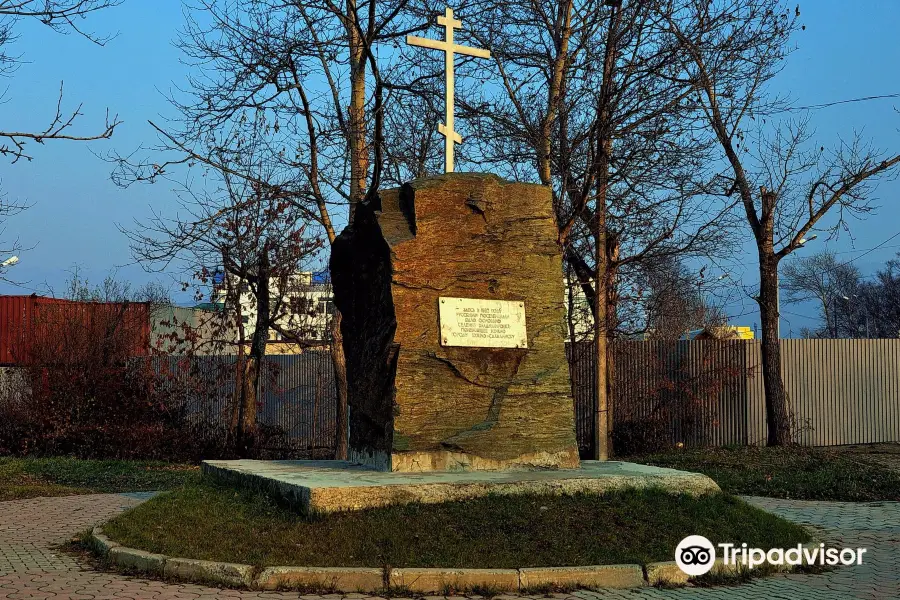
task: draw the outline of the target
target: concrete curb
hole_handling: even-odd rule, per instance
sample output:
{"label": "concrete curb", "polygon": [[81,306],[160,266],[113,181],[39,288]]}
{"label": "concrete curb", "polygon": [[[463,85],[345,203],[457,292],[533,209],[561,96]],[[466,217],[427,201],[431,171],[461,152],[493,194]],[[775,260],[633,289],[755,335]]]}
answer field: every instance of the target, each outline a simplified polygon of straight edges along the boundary
{"label": "concrete curb", "polygon": [[253,574],[254,569],[249,565],[227,563],[179,558],[166,558],[163,574],[168,577],[202,583],[212,582],[239,587],[250,587],[255,581]]}
{"label": "concrete curb", "polygon": [[687,584],[690,576],[680,569],[675,561],[667,561],[647,564],[645,570],[646,579],[649,586],[663,586],[667,587],[678,586],[683,586]]}
{"label": "concrete curb", "polygon": [[[96,554],[106,557],[109,563],[128,570],[195,582],[221,584],[231,587],[267,590],[292,589],[315,589],[338,593],[382,593],[386,587],[404,589],[417,594],[433,593],[442,594],[447,591],[463,592],[477,588],[511,592],[527,592],[531,590],[576,587],[595,589],[609,588],[632,589],[650,586],[683,586],[689,584],[689,577],[682,572],[674,561],[653,563],[643,567],[639,564],[497,569],[394,568],[387,574],[383,568],[301,567],[288,566],[268,567],[258,571],[249,565],[168,557],[122,546],[104,535],[100,527],[92,531],[90,545]],[[725,565],[718,559],[713,572],[732,573],[741,570]],[[817,547],[819,543],[810,543],[803,546]],[[790,567],[776,570],[790,571]]]}
{"label": "concrete curb", "polygon": [[517,591],[521,588],[520,579],[520,570],[514,569],[462,569],[420,568],[397,568],[390,571],[390,587],[405,588],[413,592],[422,593],[443,592],[448,590],[459,591],[470,590],[475,588],[490,589],[500,591]]}
{"label": "concrete curb", "polygon": [[271,590],[301,588],[309,588],[350,593],[361,591],[381,590],[384,586],[384,574],[382,569],[368,568],[318,567],[298,567],[283,566],[279,567],[269,567],[262,570],[254,582],[254,587],[264,590]]}
{"label": "concrete curb", "polygon": [[636,564],[624,565],[601,565],[593,566],[525,568],[519,569],[520,577],[520,589],[530,589],[556,586],[563,587],[610,588],[636,588],[645,586],[646,582],[642,567]]}
{"label": "concrete curb", "polygon": [[107,559],[112,563],[129,570],[161,575],[164,574],[164,566],[168,559],[166,556],[120,546],[118,546],[110,549],[107,555]]}
{"label": "concrete curb", "polygon": [[102,533],[102,529],[96,526],[92,531],[92,536],[91,538],[92,546],[96,553],[104,557],[108,555],[109,551],[113,548],[120,547],[120,544],[111,540]]}

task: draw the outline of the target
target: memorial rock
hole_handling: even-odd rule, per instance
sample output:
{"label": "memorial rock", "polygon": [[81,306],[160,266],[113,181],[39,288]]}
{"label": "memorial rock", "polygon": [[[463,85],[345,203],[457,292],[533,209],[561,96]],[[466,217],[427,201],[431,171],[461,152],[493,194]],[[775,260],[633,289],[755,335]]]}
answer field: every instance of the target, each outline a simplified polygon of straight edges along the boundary
{"label": "memorial rock", "polygon": [[495,470],[510,469],[575,468],[579,465],[570,382],[564,344],[564,295],[561,259],[550,189],[539,185],[507,182],[493,175],[447,174],[411,182],[398,189],[381,191],[377,202],[359,205],[353,222],[334,241],[330,263],[336,305],[343,315],[342,332],[347,363],[351,460],[386,471]]}

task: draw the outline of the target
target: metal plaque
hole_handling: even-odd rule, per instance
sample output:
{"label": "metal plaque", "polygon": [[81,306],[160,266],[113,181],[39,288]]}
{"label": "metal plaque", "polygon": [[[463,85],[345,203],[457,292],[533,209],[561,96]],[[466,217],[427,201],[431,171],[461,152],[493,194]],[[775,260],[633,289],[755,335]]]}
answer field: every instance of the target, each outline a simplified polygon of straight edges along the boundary
{"label": "metal plaque", "polygon": [[441,346],[457,346],[499,348],[527,348],[525,309],[523,301],[513,301],[444,297],[439,299],[439,314],[441,338]]}

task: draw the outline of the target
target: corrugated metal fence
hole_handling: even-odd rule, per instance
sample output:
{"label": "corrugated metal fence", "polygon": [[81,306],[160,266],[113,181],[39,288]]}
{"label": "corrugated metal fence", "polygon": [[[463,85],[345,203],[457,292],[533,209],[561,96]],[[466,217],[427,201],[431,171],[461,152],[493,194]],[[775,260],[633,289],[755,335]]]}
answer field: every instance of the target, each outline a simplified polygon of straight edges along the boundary
{"label": "corrugated metal fence", "polygon": [[[692,447],[761,444],[766,436],[759,341],[617,341],[613,343],[612,364],[614,375],[614,438],[617,450],[625,447],[635,451],[680,443]],[[812,340],[782,339],[784,377],[797,443],[816,446],[900,441],[900,339],[866,340]],[[331,358],[327,352],[308,352],[299,355],[267,355],[261,377],[257,422],[268,435],[262,439],[263,450],[278,458],[309,457],[327,458],[333,455],[336,402]],[[191,358],[155,357],[157,368],[181,395],[192,417],[217,426],[229,423],[234,394],[236,356],[200,356]],[[584,457],[592,456],[594,363],[591,343],[568,345],[579,449]]]}
{"label": "corrugated metal fence", "polygon": [[575,414],[576,436],[580,454],[582,458],[591,458],[594,454],[593,447],[595,393],[594,389],[596,372],[594,360],[595,353],[592,342],[566,344],[566,352],[569,363],[573,397],[575,402]]}
{"label": "corrugated metal fence", "polygon": [[84,302],[38,296],[33,294],[29,296],[0,296],[0,365],[25,365],[35,361],[47,361],[72,351],[85,336],[106,339],[111,347],[124,347],[131,356],[144,356],[148,354],[150,333],[149,303]]}
{"label": "corrugated metal fence", "polygon": [[[900,441],[900,339],[878,339],[874,340],[784,340],[782,348],[786,390],[797,422],[799,442],[808,445],[830,445]],[[753,394],[755,398],[763,398],[761,376],[754,384]],[[756,422],[763,418],[761,409],[757,409]]]}
{"label": "corrugated metal fence", "polygon": [[[271,458],[329,458],[333,457],[336,411],[335,392],[332,363],[329,353],[313,351],[295,355],[266,355],[261,371],[257,421],[260,431],[259,449]],[[190,357],[166,356],[153,359],[160,383],[181,396],[180,401],[192,420],[216,427],[227,428],[231,420],[234,403],[237,361],[237,356],[196,356]]]}
{"label": "corrugated metal fence", "polygon": [[[642,444],[708,446],[760,444],[765,442],[766,430],[759,341],[702,341],[618,341],[613,344],[612,360],[614,376],[614,441],[636,451],[642,450]],[[818,446],[900,441],[900,339],[860,340],[822,340],[786,339],[782,341],[783,374],[797,443]],[[579,444],[583,455],[590,456],[593,430],[593,351],[590,343],[577,345],[569,351]]]}

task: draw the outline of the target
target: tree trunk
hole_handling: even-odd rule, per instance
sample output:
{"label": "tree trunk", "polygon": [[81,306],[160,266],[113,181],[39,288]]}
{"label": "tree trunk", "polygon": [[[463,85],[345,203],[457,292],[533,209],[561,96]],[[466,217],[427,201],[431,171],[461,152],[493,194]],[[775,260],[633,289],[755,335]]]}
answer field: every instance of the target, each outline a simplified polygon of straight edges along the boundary
{"label": "tree trunk", "polygon": [[554,30],[556,51],[551,70],[551,77],[549,82],[547,111],[541,124],[541,134],[538,151],[538,171],[541,183],[548,186],[552,186],[552,167],[551,163],[552,141],[554,125],[561,111],[565,74],[568,67],[568,48],[571,35],[571,18],[573,6],[572,0],[566,0],[559,4],[557,18],[558,28]]}
{"label": "tree trunk", "polygon": [[[350,57],[350,87],[349,128],[350,182],[348,225],[353,225],[357,205],[365,196],[369,163],[368,147],[366,140],[366,117],[365,113],[366,91],[366,58],[364,41],[361,37],[362,33],[356,25],[356,17],[357,5],[356,0],[347,0],[346,23]],[[334,371],[337,400],[335,431],[335,460],[344,460],[348,459],[348,402],[346,361],[343,347],[341,329],[341,314],[336,310],[332,322],[333,341],[331,354]]]}
{"label": "tree trunk", "polygon": [[606,375],[607,421],[608,455],[614,454],[615,450],[612,443],[611,437],[613,422],[613,411],[615,403],[615,366],[613,343],[618,325],[618,305],[619,299],[617,283],[619,248],[617,236],[611,234],[606,230],[606,282],[604,286],[606,294],[606,309],[604,315],[606,323],[605,330],[607,356],[606,357]]}
{"label": "tree trunk", "polygon": [[[596,302],[594,325],[594,345],[596,362],[595,367],[595,391],[594,460],[608,460],[610,446],[608,436],[610,428],[608,385],[607,379],[608,371],[607,357],[608,345],[606,325],[608,304],[601,300]],[[606,256],[604,251],[597,252],[595,278],[597,289],[595,297],[599,299],[605,298],[606,264]],[[598,231],[595,236],[600,247],[601,238],[605,239],[605,231],[598,225]]]}
{"label": "tree trunk", "polygon": [[257,393],[259,378],[259,370],[260,360],[254,355],[251,344],[251,352],[244,364],[241,382],[242,388],[240,412],[240,425],[237,431],[237,448],[240,456],[247,456],[249,448],[254,444],[257,407]]}
{"label": "tree trunk", "polygon": [[596,200],[594,220],[595,256],[595,297],[594,340],[596,356],[595,377],[595,460],[608,460],[611,448],[609,437],[612,426],[608,373],[609,292],[609,262],[607,222],[607,204],[612,146],[612,124],[613,78],[617,53],[617,31],[622,11],[616,6],[611,6],[610,21],[607,33],[602,82],[597,108],[596,177]]}
{"label": "tree trunk", "polygon": [[257,311],[255,329],[251,339],[249,356],[245,366],[242,383],[245,389],[241,411],[241,419],[242,427],[238,430],[244,434],[238,449],[244,453],[253,443],[255,438],[260,372],[265,355],[270,326],[270,273],[269,254],[270,246],[267,240],[263,245],[260,256],[257,262],[256,279],[256,295]]}
{"label": "tree trunk", "polygon": [[597,196],[594,221],[595,261],[594,281],[595,285],[594,338],[595,360],[595,412],[594,435],[594,459],[603,461],[608,460],[610,453],[609,435],[611,428],[611,414],[608,373],[609,291],[609,255],[607,251],[608,233],[606,228],[608,179],[609,173],[609,151],[611,147],[611,140],[606,136],[601,136],[598,142],[599,163],[597,181]]}
{"label": "tree trunk", "polygon": [[355,14],[357,9],[356,0],[347,0],[346,26],[347,30],[350,56],[350,100],[349,113],[350,195],[348,224],[352,224],[355,216],[356,206],[365,196],[369,160],[366,139],[366,117],[365,112],[366,90],[366,60],[364,41],[356,25]]}
{"label": "tree trunk", "polygon": [[332,350],[331,354],[334,369],[336,393],[336,399],[335,448],[335,460],[346,460],[348,456],[348,402],[346,361],[341,330],[342,317],[340,311],[335,311],[332,322]]}
{"label": "tree trunk", "polygon": [[235,390],[232,399],[230,425],[228,433],[228,445],[236,451],[240,447],[243,437],[241,433],[242,425],[243,408],[245,403],[245,399],[246,389],[244,385],[246,360],[244,355],[243,338],[238,341],[238,353],[234,368],[235,382]]}
{"label": "tree trunk", "polygon": [[783,385],[780,340],[778,334],[778,321],[780,317],[778,306],[778,261],[772,253],[762,250],[760,254],[760,290],[759,299],[762,333],[762,366],[765,400],[767,431],[767,446],[783,446],[791,443],[790,421],[785,390]]}
{"label": "tree trunk", "polygon": [[[235,307],[235,326],[238,332],[237,347],[237,359],[235,365],[235,390],[231,410],[231,416],[228,445],[237,451],[241,447],[242,437],[242,418],[245,402],[246,388],[244,384],[245,376],[245,351],[246,333],[243,321],[242,307],[240,301],[240,292],[233,289],[231,276],[226,275],[225,280],[227,301]],[[225,262],[225,255],[223,251],[223,265]]]}
{"label": "tree trunk", "polygon": [[833,338],[837,337],[836,334],[836,323],[833,317],[832,311],[829,306],[830,302],[827,296],[822,301],[823,309],[823,313],[827,331],[830,337]]}

